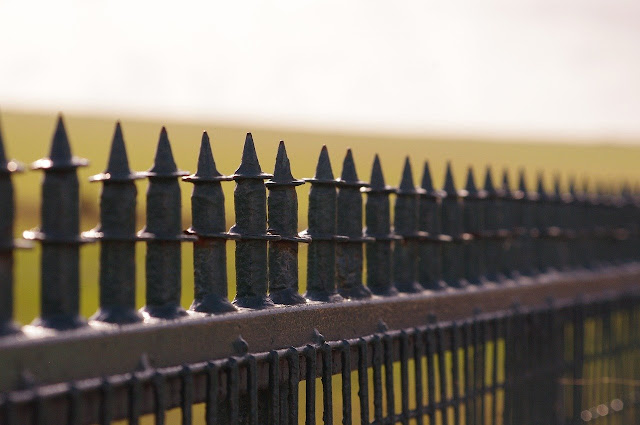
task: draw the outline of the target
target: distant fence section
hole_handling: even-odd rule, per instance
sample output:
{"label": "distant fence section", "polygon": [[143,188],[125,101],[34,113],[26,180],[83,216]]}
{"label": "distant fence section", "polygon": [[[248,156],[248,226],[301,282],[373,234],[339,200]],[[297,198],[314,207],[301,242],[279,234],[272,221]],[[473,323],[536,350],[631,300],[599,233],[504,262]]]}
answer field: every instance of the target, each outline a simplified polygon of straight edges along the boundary
{"label": "distant fence section", "polygon": [[[153,165],[145,173],[130,170],[122,129],[117,124],[106,171],[89,179],[101,185],[99,225],[89,231],[80,233],[78,169],[88,162],[73,155],[60,117],[49,155],[30,166],[43,172],[41,225],[14,241],[13,174],[23,170],[20,164],[8,160],[0,135],[0,424],[109,424],[121,418],[135,425],[150,414],[161,425],[170,409],[179,408],[181,423],[234,424],[526,424],[639,423],[640,391],[640,195],[626,186],[612,190],[601,185],[593,192],[570,181],[566,192],[558,178],[549,192],[539,175],[536,191],[528,191],[523,172],[513,187],[506,174],[495,184],[489,167],[481,186],[469,168],[464,190],[456,187],[449,163],[443,189],[434,188],[426,162],[419,188],[414,182],[408,157],[398,188],[386,184],[380,158],[375,157],[369,183],[359,179],[351,150],[346,153],[340,177],[336,178],[325,146],[321,150],[314,178],[296,179],[292,174],[284,143],[280,142],[273,174],[266,173],[258,161],[251,134],[247,134],[240,166],[230,177],[218,172],[207,134],[203,134],[196,173],[181,171],[174,161],[167,131],[162,128]],[[35,243],[41,244],[41,311],[36,321],[20,327],[13,319],[13,251]],[[89,319],[79,316],[79,250],[85,243],[100,243],[100,309]],[[194,291],[191,308],[181,307],[181,244],[193,243]],[[146,244],[146,305],[135,307],[137,242]],[[299,232],[296,186],[310,183],[308,229]],[[136,221],[137,179],[147,179],[146,225],[139,231]],[[236,298],[228,299],[226,242],[235,243]],[[227,230],[222,185],[234,180],[235,224]],[[193,184],[190,228],[182,229],[181,182]],[[298,270],[298,245],[308,244],[307,270]],[[306,293],[299,293],[298,273],[307,273]]]}

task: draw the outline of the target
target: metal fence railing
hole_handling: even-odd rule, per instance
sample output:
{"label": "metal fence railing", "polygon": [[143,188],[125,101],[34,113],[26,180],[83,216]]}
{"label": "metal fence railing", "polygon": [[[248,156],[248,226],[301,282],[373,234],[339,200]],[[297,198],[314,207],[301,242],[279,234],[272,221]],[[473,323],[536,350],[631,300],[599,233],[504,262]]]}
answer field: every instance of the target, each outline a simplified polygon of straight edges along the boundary
{"label": "metal fence railing", "polygon": [[[351,150],[347,151],[340,178],[334,176],[326,147],[322,148],[314,177],[302,180],[293,178],[284,144],[280,143],[273,175],[262,172],[250,133],[246,139],[240,166],[231,177],[218,173],[206,132],[203,136],[196,174],[180,171],[175,163],[166,130],[162,129],[153,166],[144,173],[130,171],[121,127],[117,125],[106,170],[90,179],[102,183],[99,226],[85,233],[79,231],[79,185],[76,170],[88,162],[72,155],[62,119],[58,121],[49,157],[36,161],[31,168],[43,171],[41,228],[24,232],[24,240],[14,240],[12,173],[22,170],[18,162],[8,161],[0,138],[0,424],[109,423],[122,419],[135,425],[151,414],[157,424],[176,417],[181,423],[234,424],[519,424],[637,423],[640,374],[640,228],[640,197],[627,188],[614,192],[578,190],[572,181],[564,194],[557,178],[553,192],[546,192],[540,175],[536,192],[529,192],[522,173],[516,190],[511,188],[506,174],[498,187],[488,171],[480,189],[470,168],[464,190],[456,188],[449,163],[442,191],[434,188],[426,164],[421,186],[415,187],[408,157],[397,189],[386,184],[377,155],[369,183],[358,179]],[[30,240],[41,243],[41,294],[39,319],[20,327],[13,319],[13,254]],[[87,320],[79,315],[79,248],[90,242],[100,242],[100,309]],[[193,243],[194,299],[189,311],[181,307],[181,243]],[[136,242],[146,242],[146,304],[136,308]],[[297,185],[310,184],[308,229],[298,233]],[[148,178],[145,228],[136,231],[136,179]],[[226,241],[235,241],[236,298],[228,300]],[[190,228],[182,230],[180,180],[193,184]],[[222,183],[234,180],[235,224],[227,230]],[[299,293],[298,244],[308,244],[306,293]]]}

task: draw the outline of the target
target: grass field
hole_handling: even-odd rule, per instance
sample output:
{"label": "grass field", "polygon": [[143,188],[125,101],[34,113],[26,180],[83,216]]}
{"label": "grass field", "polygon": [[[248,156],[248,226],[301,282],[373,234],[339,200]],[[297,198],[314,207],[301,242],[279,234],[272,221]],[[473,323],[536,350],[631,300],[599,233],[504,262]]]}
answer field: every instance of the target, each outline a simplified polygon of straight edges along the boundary
{"label": "grass field", "polygon": [[[344,134],[246,126],[231,126],[215,123],[156,122],[124,119],[122,123],[132,169],[145,170],[151,166],[161,124],[167,126],[176,161],[181,169],[194,171],[202,129],[209,131],[218,168],[222,173],[231,174],[238,166],[246,131],[252,131],[263,170],[272,173],[278,140],[285,139],[295,178],[313,176],[318,153],[323,144],[328,145],[335,176],[339,175],[346,147],[353,147],[359,178],[368,180],[374,153],[380,153],[388,184],[397,184],[404,157],[410,154],[414,168],[414,180],[419,184],[423,161],[429,160],[436,185],[442,184],[446,161],[451,159],[457,183],[462,184],[467,166],[474,165],[477,177],[483,176],[485,165],[492,165],[495,180],[503,168],[508,167],[513,183],[518,168],[525,167],[530,187],[537,170],[545,170],[548,184],[553,173],[560,172],[564,180],[570,175],[618,184],[625,179],[640,181],[640,147],[598,144],[522,142],[496,141],[427,137],[397,137],[369,134]],[[86,231],[97,224],[100,184],[89,184],[86,177],[104,170],[115,119],[77,116],[65,116],[69,136],[74,153],[91,161],[90,166],[79,171],[81,183],[82,229]],[[10,157],[28,163],[47,155],[56,115],[3,111],[0,117],[6,148]],[[39,313],[39,247],[32,250],[21,251],[17,254],[15,277],[15,317],[21,324],[30,323]],[[30,172],[15,176],[17,210],[16,235],[39,224],[39,205],[41,172]],[[94,244],[81,249],[81,313],[85,316],[93,315],[98,305],[98,246]],[[188,308],[193,296],[193,269],[191,263],[191,244],[183,244],[183,280],[182,303]],[[138,251],[138,280],[137,305],[144,305],[144,244],[140,244]],[[300,230],[306,227],[308,185],[298,188],[300,203]],[[183,183],[183,221],[186,228],[190,222],[189,196],[192,186]],[[226,183],[228,228],[233,224],[233,183]],[[230,296],[234,295],[233,243],[229,243],[228,261]],[[139,228],[144,224],[144,193],[147,182],[138,183],[139,195]],[[301,292],[305,286],[305,246],[301,250]],[[168,413],[168,424],[180,417],[176,410]]]}

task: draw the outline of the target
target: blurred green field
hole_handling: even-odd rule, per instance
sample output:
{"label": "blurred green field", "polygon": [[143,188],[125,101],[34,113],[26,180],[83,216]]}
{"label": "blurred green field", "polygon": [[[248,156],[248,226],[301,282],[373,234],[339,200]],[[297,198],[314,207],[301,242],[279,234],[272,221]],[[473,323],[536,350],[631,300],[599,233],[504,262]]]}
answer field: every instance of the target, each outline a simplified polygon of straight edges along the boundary
{"label": "blurred green field", "polygon": [[[444,138],[413,137],[395,137],[371,134],[342,134],[327,132],[313,132],[294,129],[245,126],[231,126],[213,122],[193,123],[123,119],[122,123],[132,169],[145,170],[151,166],[161,124],[167,127],[177,164],[181,169],[195,171],[201,132],[206,129],[211,136],[214,155],[220,172],[230,174],[238,167],[246,131],[252,131],[263,170],[272,172],[279,139],[285,140],[294,176],[299,178],[313,176],[318,153],[323,143],[328,146],[335,175],[339,176],[345,149],[353,147],[359,178],[368,180],[374,153],[380,153],[387,183],[397,185],[405,155],[411,156],[416,184],[420,181],[423,161],[429,160],[435,184],[442,184],[446,161],[451,159],[457,183],[462,184],[467,166],[474,165],[477,177],[483,176],[485,165],[492,165],[495,180],[503,168],[508,167],[513,182],[518,168],[525,167],[530,186],[537,170],[545,170],[548,184],[553,173],[560,172],[563,178],[572,175],[619,184],[624,178],[640,182],[640,147],[605,144],[546,143],[531,141],[514,143],[504,140],[498,142]],[[90,184],[86,178],[104,170],[116,118],[66,115],[65,122],[74,154],[91,160],[90,166],[79,170],[81,184],[82,230],[88,230],[97,224],[100,184]],[[0,117],[6,148],[10,157],[28,163],[47,155],[56,118],[55,114],[38,114],[4,110]],[[16,261],[15,317],[21,323],[28,323],[36,317],[39,309],[39,252],[37,248],[19,252]],[[39,224],[41,172],[30,171],[15,177],[17,210],[16,234]],[[87,317],[96,311],[98,303],[98,246],[94,244],[82,248],[81,311]],[[188,307],[192,299],[193,288],[190,244],[183,244],[183,306]],[[139,258],[137,304],[144,305],[144,244],[139,244],[137,254]],[[306,228],[308,184],[298,188],[300,203],[300,229]],[[182,184],[184,228],[190,224],[190,184]],[[224,185],[227,200],[227,227],[233,224],[233,182]],[[139,184],[139,228],[144,225],[146,181]],[[234,282],[233,254],[229,256],[229,281]],[[307,250],[302,245],[300,258],[303,271]],[[307,278],[302,271],[300,276],[302,291]],[[230,254],[234,246],[229,243]],[[230,283],[231,298],[234,291]]]}
{"label": "blurred green field", "polygon": [[[537,170],[544,170],[548,185],[553,173],[560,172],[565,183],[568,175],[619,184],[624,180],[640,181],[640,147],[611,145],[606,143],[585,145],[567,142],[550,144],[545,141],[496,141],[426,137],[397,137],[369,134],[345,134],[305,131],[293,129],[226,125],[213,122],[188,123],[168,121],[160,122],[124,119],[122,123],[132,169],[145,170],[151,166],[161,124],[166,125],[173,148],[175,159],[181,169],[194,171],[202,131],[207,130],[211,136],[214,154],[219,170],[226,174],[232,173],[238,166],[246,131],[252,131],[263,170],[272,172],[278,140],[285,139],[295,178],[312,177],[321,145],[328,145],[336,177],[340,174],[342,160],[347,147],[353,148],[359,177],[367,181],[374,153],[381,155],[387,183],[397,184],[405,155],[411,155],[416,183],[420,182],[423,160],[429,160],[436,185],[442,185],[446,161],[451,159],[457,183],[461,185],[468,165],[475,166],[477,178],[483,176],[485,165],[492,165],[495,180],[506,166],[514,183],[517,169],[524,166],[531,186]],[[65,122],[74,153],[91,161],[90,166],[79,170],[81,185],[82,230],[88,230],[97,224],[100,184],[89,184],[86,177],[104,170],[115,121],[114,117],[91,117],[67,115]],[[0,120],[6,148],[10,157],[28,163],[47,155],[56,117],[52,114],[37,114],[3,110]],[[21,324],[29,323],[37,316],[39,308],[39,247],[17,253],[15,276],[15,317]],[[39,224],[40,190],[41,172],[29,172],[15,176],[17,210],[16,235]],[[81,313],[85,316],[93,315],[98,305],[98,245],[92,244],[81,250]],[[188,243],[183,245],[183,280],[182,305],[189,307],[193,295],[193,268],[191,264],[192,247]],[[139,244],[137,305],[144,305],[144,244]],[[298,187],[300,203],[300,230],[306,227],[308,185]],[[185,228],[190,224],[190,184],[183,184],[183,220]],[[224,185],[227,200],[227,227],[233,224],[233,182]],[[139,227],[144,226],[146,181],[139,182]],[[230,296],[234,295],[233,243],[229,243],[228,261]],[[338,394],[339,377],[334,377],[334,415],[337,424],[340,412]],[[301,292],[305,286],[306,247],[302,246],[300,255],[301,271]],[[178,408],[167,413],[168,424],[177,422],[180,415]],[[194,407],[195,417],[200,418],[203,410],[201,405]],[[321,392],[319,387],[317,405],[321,406]],[[358,404],[355,398],[353,404],[356,417]],[[301,402],[304,396],[304,386],[301,386]],[[446,362],[452,362],[449,352]],[[153,423],[149,416],[144,420]]]}

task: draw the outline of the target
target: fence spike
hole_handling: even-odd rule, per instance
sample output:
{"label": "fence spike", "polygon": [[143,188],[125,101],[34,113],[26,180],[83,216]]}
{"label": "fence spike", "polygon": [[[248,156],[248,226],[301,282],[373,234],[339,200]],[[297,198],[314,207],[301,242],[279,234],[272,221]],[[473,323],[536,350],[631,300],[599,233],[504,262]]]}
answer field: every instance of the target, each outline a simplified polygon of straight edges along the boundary
{"label": "fence spike", "polygon": [[518,278],[519,274],[515,267],[515,256],[518,242],[515,231],[517,223],[516,218],[518,202],[518,198],[511,188],[508,169],[504,168],[502,172],[502,182],[500,190],[501,200],[500,206],[502,210],[501,218],[502,218],[501,228],[504,229],[504,235],[501,246],[502,255],[500,257],[500,273],[506,280],[514,280]]}
{"label": "fence spike", "polygon": [[367,193],[366,210],[366,219],[365,236],[373,238],[374,242],[368,244],[366,249],[367,263],[367,286],[373,294],[384,296],[391,296],[396,295],[398,291],[393,285],[392,274],[392,241],[397,237],[391,233],[389,194],[396,192],[394,188],[386,185],[379,157],[376,153],[373,163],[370,186],[361,188],[362,192]]}
{"label": "fence spike", "polygon": [[41,306],[41,316],[34,321],[33,325],[59,330],[76,328],[86,325],[85,320],[79,316],[79,245],[91,241],[79,235],[79,186],[76,168],[89,164],[87,160],[72,156],[62,116],[59,116],[49,157],[38,160],[32,164],[32,169],[42,169],[45,173],[42,194],[42,228],[27,231],[23,234],[26,239],[37,240],[42,243],[41,264],[42,273]]}
{"label": "fence spike", "polygon": [[210,141],[207,132],[203,132],[200,148],[196,173],[182,178],[183,180],[194,184],[191,197],[192,209],[192,225],[185,233],[198,237],[194,244],[193,260],[194,270],[194,298],[190,310],[199,312],[216,314],[237,311],[228,299],[228,293],[226,259],[226,240],[235,239],[237,235],[226,232],[225,207],[225,199],[220,182],[233,180],[232,178],[221,174],[217,169],[210,145]]}
{"label": "fence spike", "polygon": [[464,232],[470,235],[471,239],[464,244],[464,260],[465,278],[468,283],[475,285],[480,285],[484,283],[484,264],[482,260],[482,250],[484,243],[482,239],[482,235],[484,231],[484,213],[483,200],[486,195],[483,190],[479,190],[476,184],[473,168],[469,166],[467,172],[465,187],[466,195],[463,206],[463,228]]}
{"label": "fence spike", "polygon": [[89,181],[103,183],[100,199],[100,222],[96,228],[82,234],[86,237],[100,240],[100,308],[89,320],[120,324],[133,323],[142,320],[142,316],[135,309],[136,273],[135,245],[136,239],[136,203],[137,191],[134,180],[145,177],[130,170],[120,122],[116,125],[106,170],[100,174],[90,177]]}
{"label": "fence spike", "polygon": [[343,163],[342,176],[338,179],[339,189],[337,197],[337,233],[346,239],[338,241],[336,253],[336,280],[339,294],[345,298],[356,299],[371,298],[371,291],[363,285],[362,277],[363,263],[363,244],[374,240],[363,235],[362,214],[362,197],[360,189],[369,186],[367,182],[359,181],[351,149],[348,149]]}
{"label": "fence spike", "polygon": [[441,234],[441,224],[440,209],[442,198],[445,196],[442,190],[436,190],[433,185],[430,169],[428,161],[424,161],[421,185],[422,192],[419,197],[418,204],[418,230],[422,232],[418,242],[418,281],[424,289],[433,290],[441,290],[446,288],[442,277],[440,244],[448,239]]}
{"label": "fence spike", "polygon": [[186,311],[180,306],[181,294],[181,242],[193,240],[193,237],[182,234],[181,211],[181,191],[178,180],[189,173],[178,169],[174,159],[166,129],[162,127],[153,165],[147,172],[141,173],[149,179],[147,194],[147,220],[145,228],[138,233],[139,237],[147,242],[146,263],[146,305],[141,311],[145,317],[165,319],[174,319],[187,315]]}
{"label": "fence spike", "polygon": [[334,178],[326,146],[323,146],[317,164],[315,176],[309,179],[303,179],[311,184],[309,196],[308,229],[302,232],[300,236],[310,236],[312,240],[308,250],[307,279],[307,290],[305,297],[312,301],[338,302],[344,300],[337,292],[335,276],[336,250],[337,230],[337,196],[336,187],[338,183]]}
{"label": "fence spike", "polygon": [[411,293],[421,292],[423,288],[418,282],[417,278],[418,264],[418,239],[427,235],[418,231],[418,204],[419,196],[424,193],[424,189],[418,189],[414,186],[410,158],[406,156],[401,181],[397,191],[394,209],[394,233],[403,239],[395,242],[393,258],[394,258],[393,269],[395,286],[400,292]]}
{"label": "fence spike", "polygon": [[277,304],[292,305],[305,303],[306,299],[299,294],[298,269],[298,242],[308,243],[312,240],[308,237],[302,237],[298,235],[298,201],[295,187],[304,184],[304,180],[298,180],[293,177],[284,141],[280,141],[277,154],[273,178],[267,181],[266,185],[269,190],[268,199],[268,233],[280,236],[281,240],[269,242],[269,286],[270,298]]}
{"label": "fence spike", "polygon": [[462,242],[465,240],[462,228],[463,215],[462,217],[463,199],[466,195],[466,191],[461,192],[456,189],[452,169],[451,162],[447,162],[443,190],[445,195],[442,199],[440,212],[442,225],[441,230],[442,234],[448,236],[449,241],[440,244],[440,254],[444,285],[454,288],[463,288],[469,284],[462,275],[463,269],[462,259],[463,255]]}
{"label": "fence spike", "polygon": [[484,259],[486,274],[486,283],[496,284],[503,280],[500,270],[500,257],[502,249],[502,236],[501,232],[502,218],[502,213],[500,195],[500,191],[494,186],[491,166],[487,166],[485,173],[484,190],[486,194],[484,203],[485,207],[484,211],[485,223],[484,242],[485,240]]}
{"label": "fence spike", "polygon": [[1,127],[0,129],[0,337],[5,335],[14,334],[20,332],[18,325],[14,323],[13,319],[14,253],[14,248],[22,248],[30,246],[23,240],[14,240],[13,236],[15,211],[14,192],[11,174],[24,170],[21,164],[13,160],[9,161],[5,151]]}
{"label": "fence spike", "polygon": [[240,165],[232,177],[236,183],[234,194],[236,223],[228,232],[239,234],[236,243],[236,271],[237,293],[234,302],[235,306],[257,309],[267,308],[273,306],[273,302],[267,295],[268,284],[267,265],[267,240],[279,240],[280,236],[267,234],[266,229],[267,221],[266,198],[266,190],[263,180],[270,179],[273,175],[262,172],[258,159],[251,133],[247,133]]}

